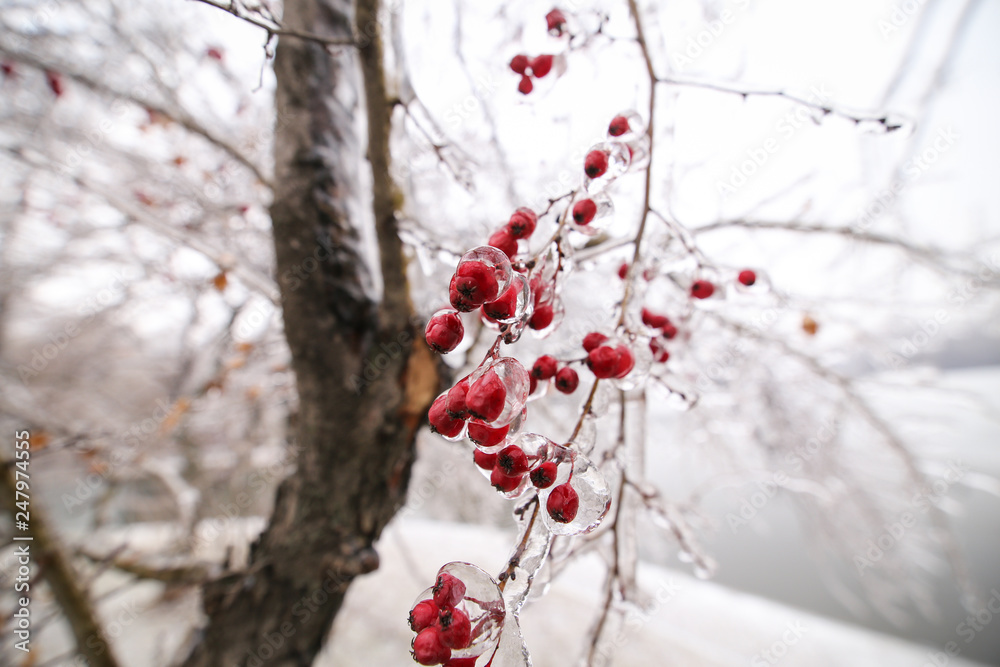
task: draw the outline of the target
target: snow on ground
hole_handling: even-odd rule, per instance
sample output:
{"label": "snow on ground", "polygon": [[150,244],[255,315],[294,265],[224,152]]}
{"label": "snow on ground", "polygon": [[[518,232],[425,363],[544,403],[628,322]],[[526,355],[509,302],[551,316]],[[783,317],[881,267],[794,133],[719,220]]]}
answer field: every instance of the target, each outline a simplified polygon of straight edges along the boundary
{"label": "snow on ground", "polygon": [[[609,638],[618,648],[609,661],[595,660],[596,666],[669,665],[697,667],[761,666],[770,665],[820,667],[850,665],[855,667],[934,664],[932,657],[937,650],[833,620],[695,578],[683,572],[648,565],[640,570],[640,585],[651,597],[645,613],[634,612]],[[509,533],[478,527],[410,519],[391,524],[380,542],[381,567],[378,571],[355,582],[320,661],[320,667],[354,667],[361,664],[388,667],[411,667],[407,650],[412,636],[404,622],[413,599],[431,583],[439,566],[454,559],[473,562],[492,572],[501,571],[513,538]],[[561,573],[546,597],[523,610],[522,627],[535,667],[563,667],[574,664],[585,647],[584,638],[596,618],[605,570],[595,557],[588,557]],[[947,659],[950,666],[969,666],[977,664],[957,657]]]}

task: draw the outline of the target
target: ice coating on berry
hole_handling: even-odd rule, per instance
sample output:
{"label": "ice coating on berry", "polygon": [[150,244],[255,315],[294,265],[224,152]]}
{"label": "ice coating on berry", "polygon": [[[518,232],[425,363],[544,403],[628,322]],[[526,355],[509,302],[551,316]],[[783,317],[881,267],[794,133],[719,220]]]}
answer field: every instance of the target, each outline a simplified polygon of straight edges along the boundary
{"label": "ice coating on berry", "polygon": [[428,418],[431,429],[435,432],[448,439],[457,439],[461,437],[465,430],[466,422],[461,419],[456,419],[449,415],[447,409],[447,391],[438,396],[432,404],[428,412]]}
{"label": "ice coating on berry", "polygon": [[579,508],[579,496],[569,483],[564,483],[552,489],[546,501],[546,510],[553,521],[562,524],[567,524],[571,522],[576,518]]}
{"label": "ice coating on berry", "polygon": [[515,317],[517,312],[518,298],[518,293],[521,287],[519,283],[515,284],[512,280],[512,283],[502,295],[497,300],[483,304],[483,311],[486,316],[495,321],[500,322],[508,321]]}
{"label": "ice coating on berry", "polygon": [[609,125],[608,134],[613,137],[619,137],[629,131],[629,123],[627,118],[621,114],[612,119]]}
{"label": "ice coating on berry", "polygon": [[536,330],[541,330],[547,328],[552,322],[554,318],[554,307],[550,304],[546,304],[536,308],[529,321],[529,327]]}
{"label": "ice coating on berry", "polygon": [[464,336],[464,327],[460,316],[456,310],[444,309],[439,311],[429,320],[425,330],[425,338],[429,346],[435,351],[443,354],[453,351],[461,342]]}
{"label": "ice coating on berry", "polygon": [[490,654],[496,646],[505,624],[506,609],[502,595],[495,579],[477,566],[468,563],[454,562],[445,565],[439,570],[438,575],[447,573],[462,581],[466,587],[465,596],[462,602],[455,607],[466,614],[471,624],[471,634],[469,644],[463,649],[454,648],[451,659],[476,657],[484,654]]}
{"label": "ice coating on berry", "polygon": [[466,400],[470,414],[477,419],[487,422],[492,422],[500,417],[504,409],[506,398],[506,388],[496,372],[491,369],[471,385],[467,395]]}
{"label": "ice coating on berry", "polygon": [[459,658],[453,657],[442,666],[444,667],[475,667],[477,659],[476,657]]}
{"label": "ice coating on berry", "polygon": [[[486,277],[481,278],[485,282],[484,294],[487,298],[483,302],[495,300],[509,286],[513,272],[508,255],[501,250],[490,245],[483,245],[471,249],[464,254],[460,260],[455,275],[470,275],[474,274],[478,277],[481,273],[489,273],[496,285],[491,294],[486,288],[493,284]],[[489,271],[483,272],[479,264],[485,266]],[[465,268],[465,264],[473,264],[469,268]]]}
{"label": "ice coating on berry", "polygon": [[495,465],[497,456],[495,453],[488,453],[478,448],[474,450],[473,455],[474,463],[483,470],[492,471]]}
{"label": "ice coating on berry", "polygon": [[501,444],[505,441],[510,430],[510,424],[495,428],[484,424],[474,422],[469,424],[468,432],[468,436],[481,450],[488,450]]}
{"label": "ice coating on berry", "polygon": [[439,608],[432,600],[422,600],[411,609],[408,620],[411,630],[415,632],[419,632],[425,628],[430,626],[436,622],[438,618]]}
{"label": "ice coating on berry", "polygon": [[579,387],[579,375],[573,368],[565,367],[558,371],[555,377],[555,386],[558,391],[565,394],[571,394]]}
{"label": "ice coating on berry", "polygon": [[468,615],[460,609],[453,607],[439,610],[438,625],[443,645],[450,649],[465,649],[471,641],[471,624]]}
{"label": "ice coating on berry", "polygon": [[529,470],[530,464],[527,456],[523,450],[516,445],[509,445],[497,453],[496,467],[506,476],[511,477],[524,474]]}
{"label": "ice coating on berry", "polygon": [[534,233],[537,223],[537,216],[532,210],[522,206],[513,213],[506,227],[511,236],[515,239],[524,239],[528,238]]}
{"label": "ice coating on berry", "polygon": [[650,340],[649,345],[650,350],[653,356],[654,361],[658,363],[664,363],[668,360],[670,356],[669,352],[659,338],[654,338]]}
{"label": "ice coating on berry", "polygon": [[[555,535],[572,535],[590,532],[598,526],[606,515],[611,505],[611,490],[600,470],[583,454],[557,445],[554,449],[553,455],[558,456],[560,451],[566,450],[563,455],[565,460],[559,464],[555,485],[548,490],[542,490],[547,510],[551,507],[559,512],[554,516],[548,510],[542,516],[547,526]],[[559,493],[554,501],[551,495]],[[570,488],[559,490],[561,486]]]}
{"label": "ice coating on berry", "polygon": [[461,261],[455,273],[455,288],[467,302],[479,305],[497,298],[500,292],[500,287],[493,268],[485,263],[477,260]]}
{"label": "ice coating on berry", "polygon": [[586,362],[593,374],[600,379],[605,379],[614,377],[618,370],[619,358],[619,354],[616,349],[608,345],[600,345],[590,351]]}
{"label": "ice coating on berry", "polygon": [[466,401],[467,394],[469,387],[469,378],[467,377],[461,380],[446,393],[447,396],[445,406],[449,416],[455,419],[465,420],[469,418],[469,413]]}
{"label": "ice coating on berry", "polygon": [[511,476],[505,475],[500,467],[495,466],[491,472],[490,481],[491,485],[498,491],[510,497],[518,496],[523,488],[523,475],[517,475]]}
{"label": "ice coating on berry", "polygon": [[584,166],[584,170],[587,176],[592,179],[598,178],[606,173],[608,166],[608,155],[604,151],[598,150],[592,150],[586,155]]}
{"label": "ice coating on berry", "polygon": [[[471,412],[476,419],[493,427],[500,427],[512,423],[523,411],[529,393],[530,375],[519,361],[511,357],[501,357],[483,366],[475,372],[467,401]],[[477,390],[476,386],[488,377],[489,381]],[[493,377],[500,380],[499,386]],[[490,418],[494,413],[498,416]]]}
{"label": "ice coating on berry", "polygon": [[532,485],[539,489],[544,489],[553,485],[555,481],[557,473],[557,464],[553,461],[547,461],[540,464],[529,472],[529,477]]}
{"label": "ice coating on berry", "polygon": [[572,211],[572,216],[575,223],[582,226],[590,223],[594,218],[597,212],[597,205],[592,199],[587,198],[577,201],[574,205]]}
{"label": "ice coating on berry", "polygon": [[438,665],[448,661],[451,657],[452,650],[443,645],[441,633],[436,626],[430,626],[419,632],[414,640],[412,650],[414,659],[421,665]]}
{"label": "ice coating on berry", "polygon": [[613,377],[617,379],[623,378],[631,372],[635,365],[635,358],[631,350],[626,345],[619,345],[614,348],[618,356]]}
{"label": "ice coating on berry", "polygon": [[433,598],[434,602],[441,609],[453,607],[461,602],[465,595],[466,591],[466,587],[463,581],[451,573],[439,573],[433,588]]}

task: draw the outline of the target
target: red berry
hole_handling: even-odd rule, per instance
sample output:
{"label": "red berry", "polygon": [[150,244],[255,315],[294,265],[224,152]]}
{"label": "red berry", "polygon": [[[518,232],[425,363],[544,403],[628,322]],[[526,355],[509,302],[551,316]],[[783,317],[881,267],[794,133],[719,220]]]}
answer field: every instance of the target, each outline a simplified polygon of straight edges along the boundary
{"label": "red berry", "polygon": [[450,649],[463,649],[469,645],[471,638],[471,624],[468,615],[459,609],[441,609],[438,620],[442,644]]}
{"label": "red berry", "polygon": [[530,237],[533,233],[537,224],[537,217],[531,209],[521,208],[513,213],[507,225],[507,229],[513,238],[518,239],[524,239]]}
{"label": "red berry", "polygon": [[4,61],[6,62],[0,63],[0,69],[5,77],[12,77],[16,75],[15,67],[13,63]]}
{"label": "red berry", "polygon": [[601,176],[606,173],[608,166],[608,155],[603,151],[597,150],[593,150],[585,157],[585,172],[588,177],[593,179]]}
{"label": "red berry", "polygon": [[428,417],[431,429],[435,432],[445,437],[454,437],[461,433],[464,426],[464,421],[460,419],[455,419],[449,415],[446,408],[447,402],[447,394],[444,394],[435,400],[429,410]]}
{"label": "red berry", "polygon": [[469,380],[467,376],[461,380],[448,391],[446,395],[445,408],[449,416],[454,419],[465,420],[469,418],[469,413],[466,401],[469,385]]}
{"label": "red berry", "polygon": [[595,376],[601,379],[605,379],[614,377],[617,371],[619,362],[619,354],[616,349],[605,345],[600,345],[589,352],[587,360],[587,364]]}
{"label": "red berry", "polygon": [[420,665],[436,665],[441,664],[449,660],[451,656],[451,650],[443,645],[441,634],[437,627],[432,626],[421,631],[414,640],[412,648],[414,658]]}
{"label": "red berry", "polygon": [[518,54],[513,57],[509,65],[511,70],[517,74],[524,75],[530,63],[529,58],[523,54]]}
{"label": "red berry", "polygon": [[537,78],[543,78],[551,71],[553,63],[553,55],[539,55],[532,60],[530,64],[533,76]]}
{"label": "red berry", "polygon": [[746,286],[751,286],[755,284],[756,280],[756,275],[754,271],[750,270],[744,270],[739,273],[738,278],[740,283]]}
{"label": "red berry", "polygon": [[566,18],[562,11],[558,9],[553,9],[546,15],[547,29],[549,33],[555,36],[561,36],[565,27],[566,22]]}
{"label": "red berry", "polygon": [[453,575],[446,572],[439,575],[432,590],[434,603],[442,610],[454,607],[461,602],[465,595],[466,587],[462,581]]}
{"label": "red berry", "polygon": [[452,307],[461,312],[470,312],[479,306],[465,297],[458,289],[458,281],[459,279],[457,275],[453,275],[449,285],[449,297]]}
{"label": "red berry", "polygon": [[517,241],[511,233],[508,227],[504,227],[492,234],[488,240],[488,245],[498,249],[505,253],[510,260],[517,254]]}
{"label": "red berry", "polygon": [[663,363],[667,361],[670,356],[668,351],[659,340],[654,338],[650,340],[649,347],[653,355],[655,361],[659,363]]}
{"label": "red berry", "polygon": [[646,308],[643,308],[641,314],[643,324],[655,329],[661,329],[664,325],[669,324],[669,320],[666,316],[654,313]]}
{"label": "red berry", "polygon": [[608,132],[612,136],[619,137],[630,130],[628,119],[624,116],[619,115],[614,117],[610,123]]}
{"label": "red berry", "polygon": [[690,292],[692,297],[700,299],[705,299],[710,297],[714,292],[714,288],[713,284],[705,280],[696,280],[691,286],[691,290]]}
{"label": "red berry", "polygon": [[536,378],[529,374],[529,395],[534,394],[538,386],[538,382]]}
{"label": "red berry", "polygon": [[498,467],[494,467],[490,479],[491,485],[500,492],[508,493],[516,489],[520,484],[523,478],[523,474],[511,477],[503,474],[502,470]]}
{"label": "red berry", "polygon": [[61,75],[57,72],[50,70],[46,70],[45,75],[47,83],[50,89],[57,98],[63,94],[64,88]]}
{"label": "red berry", "polygon": [[590,352],[602,344],[608,339],[605,335],[595,332],[591,332],[584,337],[582,345],[585,351]]}
{"label": "red berry", "polygon": [[665,338],[669,340],[673,339],[676,335],[678,331],[676,327],[668,320],[667,323],[662,326],[661,329]]}
{"label": "red berry", "polygon": [[518,86],[518,91],[524,95],[530,94],[533,89],[533,84],[529,76],[523,74]]}
{"label": "red berry", "polygon": [[487,302],[495,300],[499,294],[499,287],[494,273],[494,269],[479,261],[467,261],[460,264],[455,275],[457,279],[455,285],[459,293],[470,303],[475,303],[477,307]]}
{"label": "red berry", "polygon": [[579,225],[584,226],[590,223],[594,218],[597,212],[597,207],[595,203],[592,199],[587,198],[579,201],[574,204],[572,211],[572,216],[575,222]]}
{"label": "red berry", "polygon": [[617,379],[625,378],[634,367],[635,363],[634,356],[629,348],[624,345],[620,345],[615,348],[616,355],[618,356],[613,377]]}
{"label": "red berry", "polygon": [[506,389],[502,381],[494,370],[490,369],[470,386],[466,399],[469,412],[474,417],[486,422],[493,422],[500,416],[504,409],[507,394]]}
{"label": "red berry", "polygon": [[495,466],[497,455],[494,453],[486,453],[478,449],[474,449],[474,463],[483,470],[492,470]]}
{"label": "red berry", "polygon": [[518,476],[528,471],[530,467],[529,461],[526,455],[522,449],[516,445],[510,445],[499,451],[495,468],[498,469],[505,475],[509,477]]}
{"label": "red berry", "polygon": [[461,318],[458,313],[442,313],[431,318],[425,329],[425,338],[429,346],[435,351],[443,354],[453,351],[464,338],[464,328]]}
{"label": "red berry", "polygon": [[568,482],[555,487],[550,493],[546,504],[546,508],[551,518],[555,521],[561,523],[570,523],[576,517],[579,507],[579,497],[577,493]]}
{"label": "red berry", "polygon": [[577,373],[574,369],[568,367],[564,367],[555,375],[555,386],[557,390],[565,394],[572,394],[577,388],[579,384],[579,377]]}
{"label": "red berry", "polygon": [[553,377],[556,373],[558,369],[558,361],[553,357],[549,355],[543,355],[536,360],[531,370],[531,375],[539,380],[547,380]]}
{"label": "red berry", "polygon": [[618,275],[620,279],[624,280],[626,279],[629,267],[628,263],[623,262],[618,270]]}
{"label": "red berry", "polygon": [[557,473],[557,464],[552,461],[547,461],[532,470],[529,476],[531,482],[536,488],[543,489],[547,488],[552,485],[555,481]]}
{"label": "red berry", "polygon": [[521,287],[520,281],[514,281],[508,288],[497,300],[483,304],[483,311],[486,316],[494,321],[499,320],[504,320],[512,318],[517,311],[517,300]]}
{"label": "red berry", "polygon": [[[474,422],[469,424],[468,437],[475,443],[482,447],[493,447],[503,442],[510,430],[510,425],[496,428]],[[489,466],[480,466],[487,468],[493,468],[492,462]]]}
{"label": "red berry", "polygon": [[535,309],[528,323],[529,327],[535,330],[542,330],[548,327],[552,322],[554,318],[554,308],[550,305],[546,304]]}
{"label": "red berry", "polygon": [[439,610],[436,604],[431,600],[423,600],[416,605],[410,612],[409,617],[409,624],[411,629],[415,632],[419,632],[435,623],[438,619]]}

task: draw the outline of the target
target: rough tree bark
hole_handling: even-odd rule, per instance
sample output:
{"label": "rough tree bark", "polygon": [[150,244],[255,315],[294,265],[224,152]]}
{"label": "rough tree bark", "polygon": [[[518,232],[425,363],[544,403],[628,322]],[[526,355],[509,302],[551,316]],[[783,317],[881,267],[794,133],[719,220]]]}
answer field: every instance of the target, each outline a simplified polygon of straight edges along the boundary
{"label": "rough tree bark", "polygon": [[[379,558],[371,546],[404,499],[412,461],[414,438],[438,385],[436,365],[413,328],[401,243],[397,235],[388,153],[389,106],[386,101],[377,0],[358,0],[355,18],[358,47],[332,51],[309,40],[281,39],[276,53],[277,107],[275,198],[271,211],[286,334],[292,354],[300,402],[295,432],[297,471],[280,485],[271,522],[253,548],[248,569],[216,580],[203,589],[208,624],[185,662],[186,667],[264,665],[305,667],[312,664],[352,578],[377,568]],[[285,0],[283,26],[338,38],[351,35],[351,0]],[[368,113],[368,158],[372,168],[373,199],[363,195],[358,174],[364,162],[356,118],[363,109]],[[361,202],[372,201],[379,258],[377,266],[366,259]],[[369,100],[362,106],[360,83]]]}

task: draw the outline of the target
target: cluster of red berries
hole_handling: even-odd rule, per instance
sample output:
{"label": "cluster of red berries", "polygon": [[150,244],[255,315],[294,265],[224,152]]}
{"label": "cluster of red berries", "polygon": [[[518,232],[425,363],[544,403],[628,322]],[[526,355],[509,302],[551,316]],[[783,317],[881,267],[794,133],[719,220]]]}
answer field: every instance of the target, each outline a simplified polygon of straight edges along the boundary
{"label": "cluster of red berries", "polygon": [[481,655],[496,648],[505,615],[502,596],[495,580],[480,569],[467,563],[448,563],[440,569],[433,586],[422,593],[410,611],[408,621],[411,630],[417,633],[412,643],[412,656],[420,665],[443,665],[447,667],[473,667]]}
{"label": "cluster of red berries", "polygon": [[[495,454],[478,449],[474,452],[474,461],[479,468],[489,472],[491,484],[501,493],[519,495],[529,484],[537,489],[542,490],[552,487],[557,478],[560,461],[546,459],[543,451],[530,456],[519,445],[508,445]],[[566,524],[572,522],[577,516],[580,504],[579,494],[572,486],[572,471],[570,480],[553,488],[546,501],[546,511],[554,522]]]}
{"label": "cluster of red berries", "polygon": [[545,77],[551,71],[555,57],[550,54],[544,54],[531,58],[524,54],[518,54],[513,57],[509,64],[510,69],[521,76],[517,91],[525,95],[530,94],[534,88],[533,78],[537,79]]}
{"label": "cluster of red berries", "polygon": [[551,380],[558,391],[565,394],[573,394],[579,385],[579,375],[575,370],[564,364],[561,368],[558,360],[550,355],[543,355],[536,360],[529,373],[530,381],[530,394],[535,394],[540,382]]}
{"label": "cluster of red berries", "polygon": [[643,308],[641,314],[642,323],[658,333],[651,338],[649,346],[655,362],[664,363],[669,360],[670,355],[665,342],[671,340],[678,334],[677,328],[667,316],[652,312],[647,308]]}

